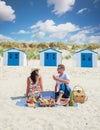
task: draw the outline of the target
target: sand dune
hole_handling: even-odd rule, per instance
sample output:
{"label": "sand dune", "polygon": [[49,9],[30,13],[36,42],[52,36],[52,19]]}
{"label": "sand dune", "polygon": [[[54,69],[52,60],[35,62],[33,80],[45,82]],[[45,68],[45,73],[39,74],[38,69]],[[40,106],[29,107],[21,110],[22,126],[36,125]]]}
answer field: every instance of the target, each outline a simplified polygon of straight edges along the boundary
{"label": "sand dune", "polygon": [[31,108],[23,107],[19,107],[15,105],[17,100],[12,100],[11,97],[15,98],[19,96],[23,96],[25,94],[26,86],[26,82],[27,76],[29,76],[31,68],[35,66],[39,67],[41,70],[41,74],[43,78],[43,84],[44,90],[54,90],[54,87],[55,83],[52,78],[52,74],[56,74],[56,67],[52,68],[44,67],[40,67],[39,65],[39,61],[37,60],[33,60],[28,62],[28,66],[26,67],[6,67],[2,66],[2,63],[0,63],[0,130],[62,130],[60,129],[67,130],[100,130],[100,116],[99,112],[100,108],[100,99],[99,101],[100,95],[100,62],[98,62],[98,67],[89,69],[85,68],[83,69],[74,67],[72,60],[63,60],[63,64],[64,63],[66,67],[66,71],[69,75],[71,79],[71,85],[72,89],[76,84],[78,84],[82,85],[86,92],[88,96],[88,101],[83,104],[79,104],[78,107],[68,107],[38,108],[35,109]]}

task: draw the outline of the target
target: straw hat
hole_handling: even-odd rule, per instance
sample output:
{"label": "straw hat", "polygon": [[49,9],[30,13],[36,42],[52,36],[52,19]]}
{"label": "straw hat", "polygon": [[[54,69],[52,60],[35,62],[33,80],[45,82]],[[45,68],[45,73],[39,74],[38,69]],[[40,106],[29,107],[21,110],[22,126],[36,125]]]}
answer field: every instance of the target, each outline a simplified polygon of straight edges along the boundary
{"label": "straw hat", "polygon": [[36,68],[31,68],[31,72],[36,71],[34,70],[39,70],[41,69],[34,67]]}

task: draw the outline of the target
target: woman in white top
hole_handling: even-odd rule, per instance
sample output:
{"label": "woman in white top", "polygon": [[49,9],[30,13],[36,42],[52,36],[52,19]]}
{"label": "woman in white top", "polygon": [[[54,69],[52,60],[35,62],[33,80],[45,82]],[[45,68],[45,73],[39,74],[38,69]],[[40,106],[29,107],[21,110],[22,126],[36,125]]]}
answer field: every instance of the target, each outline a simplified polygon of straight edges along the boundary
{"label": "woman in white top", "polygon": [[27,79],[27,85],[26,92],[26,96],[27,98],[32,97],[38,97],[36,96],[40,93],[39,92],[43,91],[42,79],[39,75],[39,70],[37,67],[35,70],[34,68],[30,75]]}

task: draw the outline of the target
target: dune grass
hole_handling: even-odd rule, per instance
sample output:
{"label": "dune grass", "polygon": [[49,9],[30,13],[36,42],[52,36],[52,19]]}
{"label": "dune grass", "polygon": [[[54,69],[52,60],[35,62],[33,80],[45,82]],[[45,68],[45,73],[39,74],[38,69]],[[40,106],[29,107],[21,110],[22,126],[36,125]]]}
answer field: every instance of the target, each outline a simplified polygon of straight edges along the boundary
{"label": "dune grass", "polygon": [[67,59],[67,60],[71,58],[71,55],[67,55],[63,58]]}
{"label": "dune grass", "polygon": [[[17,48],[26,52],[28,60],[29,59],[39,59],[39,51],[45,49],[49,47],[61,50],[68,50],[70,53],[71,54],[78,50],[80,50],[86,48],[93,50],[100,48],[100,44],[93,43],[89,44],[72,44],[60,42],[48,42],[36,43],[32,43],[16,42],[0,42],[0,55],[3,55],[3,50],[4,50],[12,48]],[[65,56],[65,59],[70,59],[71,57],[71,55],[67,55],[69,56]],[[100,55],[99,58],[100,60]]]}
{"label": "dune grass", "polygon": [[100,53],[98,56],[98,60],[100,60]]}

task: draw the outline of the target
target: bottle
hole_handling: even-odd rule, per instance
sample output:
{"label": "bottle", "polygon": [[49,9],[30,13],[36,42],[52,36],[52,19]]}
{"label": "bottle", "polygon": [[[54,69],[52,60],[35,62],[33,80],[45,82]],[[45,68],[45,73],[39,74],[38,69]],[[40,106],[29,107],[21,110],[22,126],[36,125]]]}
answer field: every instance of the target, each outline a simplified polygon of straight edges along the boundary
{"label": "bottle", "polygon": [[71,90],[70,97],[69,106],[74,106],[73,93]]}

